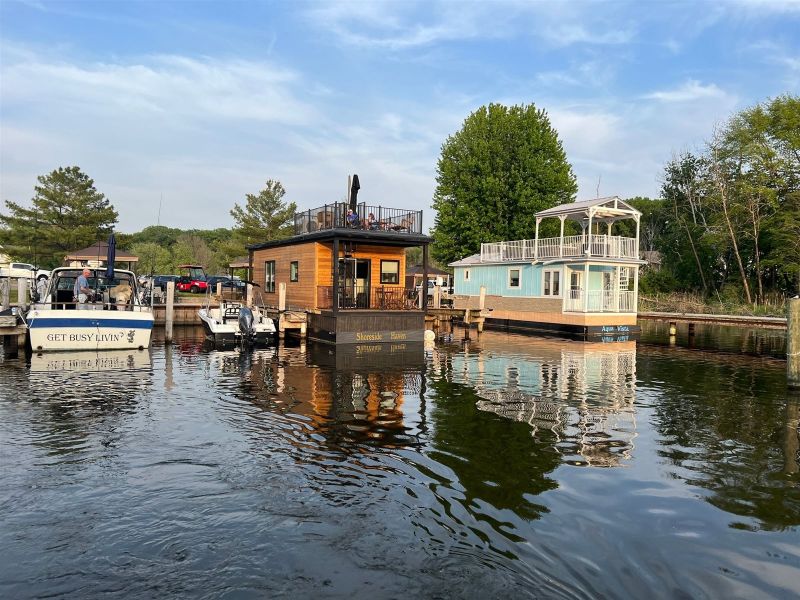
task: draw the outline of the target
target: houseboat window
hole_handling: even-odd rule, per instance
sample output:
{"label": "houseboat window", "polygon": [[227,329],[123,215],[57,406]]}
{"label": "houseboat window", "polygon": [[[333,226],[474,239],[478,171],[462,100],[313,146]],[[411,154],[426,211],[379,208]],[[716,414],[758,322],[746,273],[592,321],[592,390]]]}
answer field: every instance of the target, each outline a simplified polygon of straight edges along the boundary
{"label": "houseboat window", "polygon": [[465,269],[464,272],[464,281],[469,281],[470,279],[470,271],[469,269]]}
{"label": "houseboat window", "polygon": [[520,269],[509,269],[509,284],[508,282],[509,287],[520,287]]}
{"label": "houseboat window", "polygon": [[400,262],[396,260],[381,260],[380,282],[383,284],[395,284],[399,283],[399,266]]}
{"label": "houseboat window", "polygon": [[544,277],[543,296],[560,296],[560,271],[554,271],[544,270]]}
{"label": "houseboat window", "polygon": [[297,282],[299,273],[299,261],[291,261],[290,264],[290,282]]}
{"label": "houseboat window", "polygon": [[264,291],[267,293],[275,293],[275,261],[265,261],[265,284]]}

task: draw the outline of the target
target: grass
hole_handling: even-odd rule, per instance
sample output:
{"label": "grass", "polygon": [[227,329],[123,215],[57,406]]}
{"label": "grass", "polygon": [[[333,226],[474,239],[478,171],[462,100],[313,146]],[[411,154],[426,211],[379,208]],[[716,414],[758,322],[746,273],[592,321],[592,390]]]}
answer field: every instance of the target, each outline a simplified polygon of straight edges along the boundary
{"label": "grass", "polygon": [[650,296],[639,295],[638,311],[643,312],[668,312],[698,314],[716,314],[749,316],[785,317],[787,307],[785,298],[776,299],[760,305],[754,305],[727,300],[723,298],[715,299],[705,298],[698,294],[672,292],[665,294],[657,294]]}

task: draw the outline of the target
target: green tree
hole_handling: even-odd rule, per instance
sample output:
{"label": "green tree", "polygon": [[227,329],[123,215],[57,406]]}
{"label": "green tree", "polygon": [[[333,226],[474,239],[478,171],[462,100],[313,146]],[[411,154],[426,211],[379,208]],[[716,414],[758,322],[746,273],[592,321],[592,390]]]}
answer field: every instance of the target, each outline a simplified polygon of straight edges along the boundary
{"label": "green tree", "polygon": [[141,242],[130,246],[130,252],[140,258],[137,267],[140,274],[165,274],[173,272],[174,268],[174,262],[169,248],[152,242]]}
{"label": "green tree", "polygon": [[30,209],[11,201],[5,202],[8,214],[0,214],[0,245],[4,246],[7,252],[16,258],[33,262],[49,267],[57,266],[69,252],[83,248],[108,237],[117,221],[118,214],[107,198],[94,187],[94,181],[76,166],[58,168],[47,175],[39,177]]}
{"label": "green tree", "polygon": [[437,215],[432,233],[435,243],[432,247],[434,258],[445,264],[479,251],[481,242],[533,238],[536,212],[573,200],[577,190],[576,180],[561,143],[544,110],[531,105],[506,106],[497,104],[482,107],[468,116],[460,130],[444,142],[437,167],[437,186],[432,201]]}
{"label": "green tree", "polygon": [[265,183],[265,188],[257,194],[247,194],[245,206],[241,207],[238,202],[230,212],[235,221],[234,236],[234,241],[240,248],[237,254],[244,254],[246,246],[260,242],[285,238],[292,234],[292,219],[296,210],[296,204],[292,202],[287,204],[283,200],[285,190],[280,182],[270,179]]}

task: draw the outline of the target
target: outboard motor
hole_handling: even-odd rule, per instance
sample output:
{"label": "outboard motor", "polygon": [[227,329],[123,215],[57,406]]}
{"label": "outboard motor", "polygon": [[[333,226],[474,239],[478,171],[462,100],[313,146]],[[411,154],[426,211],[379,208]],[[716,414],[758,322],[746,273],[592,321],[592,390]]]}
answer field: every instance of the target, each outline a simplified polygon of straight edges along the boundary
{"label": "outboard motor", "polygon": [[256,333],[254,323],[254,316],[250,308],[242,306],[239,311],[238,323],[243,342],[251,343],[255,341]]}

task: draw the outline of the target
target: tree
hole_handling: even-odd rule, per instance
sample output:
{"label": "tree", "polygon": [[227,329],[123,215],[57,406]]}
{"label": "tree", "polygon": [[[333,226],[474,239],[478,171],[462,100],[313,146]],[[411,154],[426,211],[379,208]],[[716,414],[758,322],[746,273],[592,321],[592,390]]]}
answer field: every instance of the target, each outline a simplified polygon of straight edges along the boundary
{"label": "tree", "polygon": [[434,257],[444,264],[479,251],[482,242],[531,238],[534,234],[536,212],[573,200],[577,190],[577,184],[556,131],[552,127],[545,111],[532,105],[517,105],[509,107],[497,104],[482,107],[468,116],[460,130],[444,142],[437,167],[437,186],[432,200],[437,215],[432,233],[435,243],[432,248]]}
{"label": "tree", "polygon": [[16,258],[49,267],[57,266],[69,252],[83,248],[108,237],[117,221],[118,214],[107,198],[94,187],[94,182],[76,166],[60,167],[47,175],[39,177],[30,209],[11,201],[5,201],[8,214],[0,215],[0,235],[6,251]]}
{"label": "tree", "polygon": [[245,246],[265,241],[281,239],[289,236],[292,231],[292,219],[296,210],[296,204],[292,202],[287,204],[283,201],[285,190],[280,182],[271,179],[266,182],[265,188],[256,195],[252,194],[246,194],[246,203],[243,208],[237,203],[230,212],[235,222],[234,234],[235,240],[241,247],[242,254]]}

